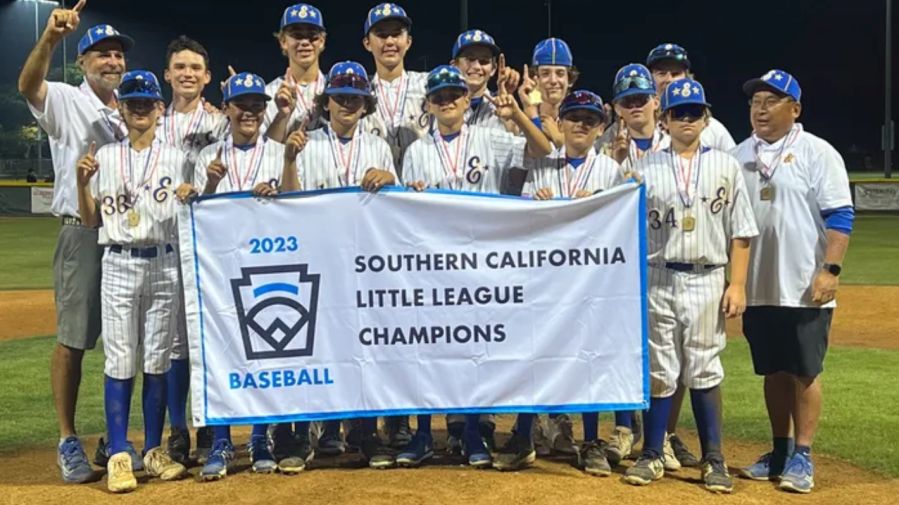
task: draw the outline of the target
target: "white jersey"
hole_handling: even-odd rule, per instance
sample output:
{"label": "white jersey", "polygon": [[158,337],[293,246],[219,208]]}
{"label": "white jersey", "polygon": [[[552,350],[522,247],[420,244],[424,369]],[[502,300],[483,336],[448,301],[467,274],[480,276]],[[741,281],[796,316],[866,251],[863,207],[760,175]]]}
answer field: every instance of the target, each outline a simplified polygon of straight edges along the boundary
{"label": "white jersey", "polygon": [[178,239],[176,219],[177,199],[174,192],[182,182],[187,156],[180,150],[156,139],[150,147],[138,152],[132,148],[127,138],[122,141],[101,147],[94,156],[100,167],[89,182],[93,198],[97,201],[102,223],[99,233],[98,244],[135,246],[176,244]]}
{"label": "white jersey", "polygon": [[[852,205],[848,176],[842,156],[826,141],[803,130],[802,125],[798,124],[784,138],[771,144],[755,136],[749,137],[731,152],[743,167],[747,189],[761,233],[752,243],[749,272],[747,282],[747,304],[751,306],[822,307],[812,301],[812,283],[823,264],[827,245],[827,232],[822,212]],[[835,307],[835,301],[822,306]]]}
{"label": "white jersey", "polygon": [[526,146],[526,139],[507,132],[476,126],[464,125],[458,135],[450,141],[445,141],[435,127],[433,134],[422,138],[412,144],[404,156],[402,176],[405,184],[423,181],[427,187],[485,193],[499,193],[502,182],[511,168],[523,166],[523,160]]}
{"label": "white jersey", "polygon": [[[315,128],[314,105],[315,98],[324,91],[326,83],[324,75],[320,72],[316,80],[312,83],[300,84],[295,81],[288,69],[286,76],[294,85],[296,89],[296,104],[287,125],[287,132],[291,132],[297,129],[307,116],[311,121],[307,127],[307,131]],[[259,135],[264,135],[278,113],[278,109],[275,98],[286,77],[278,77],[266,85],[265,92],[271,98],[266,107],[263,124]]]}
{"label": "white jersey", "polygon": [[[156,137],[162,141],[178,148],[186,153],[190,162],[194,163],[200,151],[210,144],[223,138],[228,125],[228,118],[223,113],[207,113],[201,102],[195,110],[189,113],[176,112],[170,104],[158,121]],[[189,181],[193,179],[192,170],[186,175],[184,180]]]}
{"label": "white jersey", "polygon": [[206,147],[199,154],[194,172],[194,186],[198,192],[203,193],[207,180],[206,167],[214,161],[220,148],[222,149],[222,162],[228,169],[226,175],[220,181],[214,193],[223,193],[247,191],[252,191],[258,183],[268,183],[275,187],[279,187],[284,167],[284,145],[266,138],[260,134],[255,146],[250,149],[241,149],[233,146],[233,137],[230,136]]}
{"label": "white jersey", "polygon": [[55,177],[51,210],[54,215],[79,217],[76,170],[77,161],[88,153],[92,142],[96,142],[98,148],[126,137],[127,132],[117,109],[108,107],[102,103],[85,80],[80,86],[73,86],[65,83],[47,82],[47,92],[42,113],[29,102],[27,106],[39,125],[47,133]]}
{"label": "white jersey", "polygon": [[736,144],[726,127],[720,121],[710,116],[707,127],[702,132],[700,138],[703,145],[715,149],[726,152],[734,148]]}
{"label": "white jersey", "polygon": [[377,114],[372,114],[363,119],[363,127],[367,132],[380,137],[387,141],[393,153],[395,166],[399,168],[406,150],[412,143],[428,133],[430,126],[430,118],[425,109],[425,100],[427,89],[427,73],[404,71],[401,77],[389,82],[382,80],[376,75],[372,80],[372,88],[378,102]]}
{"label": "white jersey", "polygon": [[623,182],[623,173],[619,164],[612,159],[591,149],[583,163],[577,168],[571,165],[566,159],[565,146],[554,150],[549,156],[541,158],[526,158],[524,165],[527,172],[527,177],[521,195],[523,197],[533,197],[539,189],[549,188],[555,197],[562,197],[573,198],[578,190],[584,190],[594,193],[607,190]]}
{"label": "white jersey", "polygon": [[667,262],[706,265],[727,265],[731,239],[756,237],[758,232],[739,163],[730,154],[703,147],[690,161],[677,155],[670,149],[642,158],[635,164],[635,170],[643,177],[646,187],[648,230],[648,259],[650,264],[664,266]]}
{"label": "white jersey", "polygon": [[[653,140],[650,148],[645,151],[640,149],[635,141],[632,137],[629,145],[628,156],[621,164],[622,170],[627,170],[633,167],[636,161],[645,156],[656,153],[668,148],[670,145],[670,137],[661,128],[657,127],[653,133]],[[599,136],[594,145],[596,151],[607,156],[611,157],[615,140],[618,134],[618,124],[617,122],[604,131],[603,135]]]}
{"label": "white jersey", "polygon": [[[495,114],[496,108],[494,104],[482,97],[480,102],[476,107],[474,104],[465,111],[464,120],[467,125],[476,125],[488,128],[497,129],[503,131],[508,131],[504,122]],[[488,90],[487,95],[493,96]]]}
{"label": "white jersey", "polygon": [[308,190],[352,186],[359,186],[368,170],[372,168],[388,171],[396,176],[392,155],[389,145],[382,139],[359,129],[353,136],[351,141],[344,143],[339,140],[330,128],[326,127],[310,132],[305,146],[297,158],[297,168],[301,187]]}

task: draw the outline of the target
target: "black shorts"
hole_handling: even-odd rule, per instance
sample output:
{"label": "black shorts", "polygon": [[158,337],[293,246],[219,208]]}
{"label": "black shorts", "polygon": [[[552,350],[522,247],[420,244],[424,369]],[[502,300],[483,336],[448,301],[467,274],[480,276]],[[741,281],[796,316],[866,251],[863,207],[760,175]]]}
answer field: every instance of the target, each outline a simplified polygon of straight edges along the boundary
{"label": "black shorts", "polygon": [[815,377],[823,372],[823,364],[828,345],[828,338],[834,309],[806,308],[767,306],[747,307],[743,317],[743,332],[749,344],[756,375],[770,375],[783,372],[802,377]]}

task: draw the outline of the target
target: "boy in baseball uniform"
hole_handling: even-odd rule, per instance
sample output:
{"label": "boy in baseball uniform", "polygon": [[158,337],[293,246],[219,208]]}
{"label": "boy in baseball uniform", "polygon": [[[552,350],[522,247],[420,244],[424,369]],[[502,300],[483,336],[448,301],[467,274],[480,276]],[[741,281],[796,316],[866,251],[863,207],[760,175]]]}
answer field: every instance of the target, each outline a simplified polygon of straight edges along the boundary
{"label": "boy in baseball uniform", "polygon": [[160,446],[165,419],[166,375],[170,367],[170,352],[181,305],[179,288],[175,189],[181,184],[186,158],[182,151],[159,141],[155,135],[157,119],[162,111],[163,98],[155,75],[145,71],[132,71],[123,75],[118,95],[120,112],[128,129],[127,137],[119,142],[105,145],[97,151],[95,142],[78,164],[78,199],[80,215],[88,227],[100,227],[99,242],[104,247],[101,304],[106,376],[104,397],[109,438],[108,489],[116,493],[131,491],[137,488],[126,439],[134,379],[140,362],[143,370],[143,410],[145,429],[144,466],[149,475],[172,481],[186,475],[186,468],[173,460]]}
{"label": "boy in baseball uniform", "polygon": [[488,88],[488,82],[497,75],[497,86],[503,86],[507,94],[515,94],[521,77],[514,69],[505,66],[505,58],[492,36],[480,30],[470,30],[458,36],[453,48],[453,54],[450,65],[457,67],[465,76],[470,90],[471,105],[465,114],[465,122],[469,125],[478,125],[518,133],[513,122],[505,123],[496,116],[494,106],[483,96],[488,95],[492,96]]}
{"label": "boy in baseball uniform", "polygon": [[[206,103],[202,96],[204,88],[211,80],[208,52],[198,42],[185,36],[180,36],[169,44],[166,54],[166,67],[164,78],[172,87],[172,101],[161,116],[156,134],[159,139],[184,151],[188,159],[188,173],[184,174],[184,181],[192,181],[194,163],[200,151],[209,144],[221,138],[228,124],[225,116]],[[168,453],[176,461],[185,465],[188,460],[190,451],[190,437],[187,425],[186,407],[188,396],[190,371],[184,310],[178,324],[171,355],[171,368],[167,374],[168,388],[168,408],[171,431],[167,444]],[[200,463],[205,463],[205,459],[215,440],[211,426],[197,429],[197,456]]]}
{"label": "boy in baseball uniform", "polygon": [[[528,158],[524,165],[527,170],[527,177],[521,196],[542,200],[558,198],[584,198],[608,189],[623,182],[623,174],[618,163],[594,149],[594,143],[603,130],[606,119],[606,112],[601,98],[592,92],[581,90],[569,94],[560,105],[560,123],[565,143],[544,158]],[[536,457],[532,428],[536,414],[519,414],[512,436],[508,443],[500,449],[493,463],[494,468],[502,471],[519,470],[531,465]],[[578,454],[578,463],[588,474],[610,476],[611,469],[605,455],[606,443],[598,437],[598,413],[583,413],[585,442]]]}
{"label": "boy in baseball uniform", "polygon": [[[429,72],[427,103],[429,113],[435,117],[436,126],[431,134],[413,143],[405,154],[403,176],[405,184],[419,191],[430,188],[497,194],[504,176],[512,167],[523,165],[526,149],[534,156],[545,156],[551,152],[549,141],[518,105],[513,97],[501,89],[498,97],[485,97],[496,106],[496,113],[502,120],[512,120],[524,134],[524,138],[501,130],[465,124],[465,113],[470,107],[469,88],[465,77],[457,67],[442,65]],[[433,457],[433,441],[430,415],[419,415],[417,432],[410,443],[397,455],[397,464],[404,466],[416,466]],[[490,466],[492,458],[479,433],[479,414],[467,415],[463,439],[465,453],[471,466],[478,467]]]}
{"label": "boy in baseball uniform", "polygon": [[289,66],[284,76],[276,78],[266,86],[265,91],[273,99],[268,103],[262,128],[263,133],[274,140],[284,143],[288,135],[304,124],[309,131],[319,126],[319,119],[313,117],[314,99],[323,91],[325,84],[325,77],[320,69],[320,56],[324,50],[327,35],[320,10],[310,5],[301,3],[288,7],[281,16],[280,27],[277,38],[283,55],[288,58]]}
{"label": "boy in baseball uniform", "polygon": [[[265,92],[264,81],[256,75],[244,72],[230,77],[223,88],[224,112],[231,125],[230,132],[222,139],[204,148],[198,155],[192,185],[178,188],[179,197],[186,198],[199,192],[205,195],[249,191],[258,196],[268,196],[280,191],[296,191],[300,189],[294,161],[298,148],[295,136],[285,146],[262,135],[261,130],[266,104],[272,99]],[[257,473],[271,473],[280,469],[283,474],[294,474],[303,470],[307,461],[313,456],[306,433],[306,445],[295,441],[291,435],[289,442],[283,440],[273,456],[267,434],[268,424],[254,425],[248,447],[253,471]],[[233,467],[236,457],[229,426],[214,426],[214,443],[200,474],[201,479],[211,481],[223,479]]]}
{"label": "boy in baseball uniform", "polygon": [[820,382],[843,258],[848,247],[854,216],[848,178],[843,158],[828,142],[806,131],[797,121],[802,111],[800,85],[793,76],[781,70],[771,70],[763,76],[746,82],[743,89],[750,97],[750,111],[753,135],[731,152],[743,166],[747,187],[761,233],[753,242],[747,290],[747,309],[743,319],[743,331],[750,346],[755,373],[764,377],[764,391],[773,437],[773,448],[753,465],[740,471],[743,476],[755,480],[780,480],[779,487],[787,492],[810,493],[815,484],[811,450],[820,417],[823,393]]}
{"label": "boy in baseball uniform", "polygon": [[[646,186],[648,230],[650,367],[651,375],[651,402],[644,418],[644,436],[643,451],[636,463],[625,473],[625,481],[634,485],[646,485],[661,478],[665,473],[663,448],[672,398],[680,381],[689,388],[702,448],[702,476],[706,488],[713,492],[730,493],[734,482],[728,471],[721,448],[721,398],[720,383],[724,375],[719,356],[726,344],[723,320],[741,315],[745,307],[745,283],[749,257],[749,240],[758,233],[739,164],[731,155],[702,145],[701,134],[707,123],[709,106],[702,86],[696,81],[686,78],[670,82],[662,99],[663,122],[671,137],[671,146],[666,150],[641,158],[633,167]],[[725,268],[730,261],[731,283],[725,284]]]}

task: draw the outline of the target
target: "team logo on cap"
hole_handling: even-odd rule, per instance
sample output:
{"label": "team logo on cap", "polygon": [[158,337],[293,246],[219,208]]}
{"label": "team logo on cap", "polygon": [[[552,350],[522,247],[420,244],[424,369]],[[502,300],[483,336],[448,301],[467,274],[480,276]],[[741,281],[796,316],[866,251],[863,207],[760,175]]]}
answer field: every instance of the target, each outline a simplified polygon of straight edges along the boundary
{"label": "team logo on cap", "polygon": [[773,70],[771,70],[762,77],[762,80],[766,81],[770,81],[772,78],[778,81],[782,80],[783,79],[783,75]]}
{"label": "team logo on cap", "polygon": [[385,3],[380,10],[375,11],[375,15],[382,15],[386,16],[390,14],[392,10],[393,14],[400,14],[400,9],[396,6],[392,5],[388,3]]}

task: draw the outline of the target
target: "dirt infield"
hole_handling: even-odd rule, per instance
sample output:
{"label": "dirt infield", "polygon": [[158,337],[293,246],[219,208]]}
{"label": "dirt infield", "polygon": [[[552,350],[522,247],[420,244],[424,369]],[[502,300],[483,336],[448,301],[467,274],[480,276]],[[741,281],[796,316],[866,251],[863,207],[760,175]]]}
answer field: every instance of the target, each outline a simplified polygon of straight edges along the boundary
{"label": "dirt infield", "polygon": [[[831,345],[890,349],[899,349],[899,305],[890,302],[899,298],[899,286],[855,286],[847,285],[840,288],[838,299],[839,307],[835,313],[834,324],[831,340]],[[27,290],[23,291],[0,291],[0,341],[44,335],[56,334],[55,306],[52,290]],[[742,335],[739,320],[728,321],[728,334],[732,336]]]}
{"label": "dirt infield", "polygon": [[[777,491],[772,483],[738,480],[734,495],[713,497],[700,486],[698,469],[683,469],[646,488],[636,488],[623,483],[620,468],[609,478],[588,477],[563,458],[540,459],[535,468],[515,473],[501,473],[491,470],[471,470],[454,457],[439,457],[429,466],[417,469],[372,470],[365,467],[357,455],[314,460],[306,472],[295,476],[251,474],[245,451],[241,453],[236,473],[219,482],[201,483],[196,480],[200,468],[190,468],[190,478],[183,481],[164,483],[138,472],[139,489],[130,495],[114,496],[107,492],[105,478],[94,483],[80,486],[62,484],[53,462],[56,454],[51,446],[6,455],[0,462],[0,504],[63,503],[70,505],[98,505],[108,503],[180,503],[203,504],[298,503],[321,504],[340,503],[364,505],[410,503],[505,505],[523,503],[546,504],[612,503],[624,505],[717,503],[742,505],[772,503],[864,504],[868,505],[894,503],[899,491],[899,480],[886,478],[828,458],[816,457],[816,490],[811,497],[792,495]],[[763,445],[728,441],[724,453],[731,465],[742,465],[750,462],[765,450]],[[248,430],[235,430],[235,440],[246,442]],[[500,429],[506,433],[511,426],[511,418],[500,419]],[[685,433],[688,444],[696,448],[699,441]],[[92,437],[85,446],[92,452],[97,440]],[[437,442],[444,440],[443,434],[435,432]],[[602,426],[602,433],[608,433],[609,426]]]}

